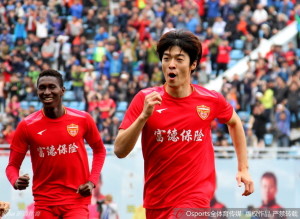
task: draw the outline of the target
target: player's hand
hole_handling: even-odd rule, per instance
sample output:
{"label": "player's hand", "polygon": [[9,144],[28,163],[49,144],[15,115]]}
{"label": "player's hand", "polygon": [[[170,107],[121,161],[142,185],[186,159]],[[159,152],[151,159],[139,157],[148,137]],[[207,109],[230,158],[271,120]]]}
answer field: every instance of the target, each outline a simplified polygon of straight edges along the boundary
{"label": "player's hand", "polygon": [[24,190],[29,186],[29,182],[30,178],[28,174],[24,174],[24,175],[19,177],[16,181],[14,185],[14,188],[18,190]]}
{"label": "player's hand", "polygon": [[144,106],[142,114],[143,118],[148,119],[152,114],[154,110],[155,106],[156,105],[160,105],[162,101],[162,97],[161,96],[158,92],[155,91],[147,95],[146,96],[144,102]]}
{"label": "player's hand", "polygon": [[242,186],[242,182],[244,184],[245,188],[244,193],[241,195],[246,196],[247,196],[253,193],[254,191],[254,184],[247,170],[243,171],[238,171],[236,178],[237,182],[239,187]]}
{"label": "player's hand", "polygon": [[4,216],[9,210],[10,208],[10,204],[7,202],[0,201],[0,217]]}
{"label": "player's hand", "polygon": [[77,194],[78,192],[81,196],[86,197],[91,195],[92,193],[93,188],[95,187],[93,183],[89,181],[87,183],[80,185],[77,191]]}

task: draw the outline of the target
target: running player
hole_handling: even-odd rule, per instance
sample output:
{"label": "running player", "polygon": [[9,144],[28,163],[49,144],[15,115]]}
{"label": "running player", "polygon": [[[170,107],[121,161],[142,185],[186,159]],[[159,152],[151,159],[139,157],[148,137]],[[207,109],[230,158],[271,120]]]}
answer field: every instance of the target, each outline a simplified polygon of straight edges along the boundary
{"label": "running player", "polygon": [[[39,98],[43,105],[42,109],[33,113],[20,122],[16,130],[15,136],[12,141],[9,163],[6,169],[7,176],[10,182],[15,189],[22,190],[29,186],[29,182],[30,178],[27,174],[19,176],[19,170],[27,151],[30,150],[31,159],[33,171],[33,180],[32,187],[35,204],[35,218],[45,219],[53,218],[88,219],[88,204],[90,203],[92,190],[97,183],[104,161],[106,152],[98,130],[92,118],[88,113],[66,107],[62,103],[64,91],[62,75],[55,70],[50,69],[42,72],[39,76],[37,83],[37,93]],[[85,140],[89,144],[93,151],[93,161],[91,171],[89,169],[87,152],[85,146]]]}
{"label": "running player", "polygon": [[126,157],[134,147],[141,132],[142,149],[144,158],[144,172],[145,176],[144,193],[144,203],[147,218],[164,219],[169,218],[173,213],[173,208],[208,208],[215,189],[215,175],[214,152],[211,133],[211,122],[216,118],[222,123],[226,123],[235,147],[238,160],[238,165],[236,179],[240,187],[242,182],[246,186],[243,195],[250,195],[253,191],[253,183],[248,171],[248,166],[245,135],[241,121],[231,106],[220,93],[208,90],[198,85],[191,84],[191,75],[198,66],[202,51],[201,43],[197,37],[190,32],[174,30],[164,34],[158,42],[157,51],[162,63],[162,69],[166,82],[163,86],[144,89],[135,96],[126,113],[115,142],[115,154],[120,158]]}

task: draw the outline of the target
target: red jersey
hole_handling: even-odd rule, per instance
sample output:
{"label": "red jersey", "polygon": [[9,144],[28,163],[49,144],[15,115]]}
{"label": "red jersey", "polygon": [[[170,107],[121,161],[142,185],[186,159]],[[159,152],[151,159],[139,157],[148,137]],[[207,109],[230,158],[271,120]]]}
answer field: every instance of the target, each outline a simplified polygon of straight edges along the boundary
{"label": "red jersey", "polygon": [[218,63],[229,63],[230,59],[230,54],[231,48],[232,47],[228,46],[219,45],[218,49],[217,62]]}
{"label": "red jersey", "polygon": [[137,94],[131,103],[121,124],[120,129],[126,129],[133,123],[143,110],[145,96],[151,92],[156,91],[160,93],[162,97],[162,101],[161,105],[156,105],[153,114],[150,116],[142,130],[142,146],[144,161],[145,182],[144,189],[144,207],[151,209],[170,207],[184,207],[201,208],[208,207],[215,190],[215,174],[214,153],[211,134],[210,124],[216,118],[223,123],[229,121],[232,115],[233,111],[232,107],[228,104],[223,96],[217,92],[208,90],[198,85],[193,85],[193,91],[191,95],[183,98],[174,98],[165,91],[164,86],[144,89]]}
{"label": "red jersey", "polygon": [[88,113],[69,108],[66,108],[66,114],[56,119],[51,119],[45,116],[41,110],[30,115],[20,122],[17,128],[11,145],[11,149],[20,153],[26,153],[28,149],[30,150],[33,173],[33,182],[32,187],[34,199],[37,205],[89,204],[91,197],[83,197],[76,192],[79,186],[90,180],[93,176],[90,174],[88,160],[84,139],[91,145],[101,140],[99,132],[92,118]]}
{"label": "red jersey", "polygon": [[202,57],[201,55],[200,63],[204,63],[208,61],[207,60],[209,55],[209,48],[208,46],[210,42],[209,40],[204,40],[206,41],[202,42]]}
{"label": "red jersey", "polygon": [[288,63],[288,65],[291,65],[295,64],[296,59],[296,55],[294,51],[292,50],[290,50],[286,52],[285,55],[286,60]]}
{"label": "red jersey", "polygon": [[[262,210],[262,211],[265,210],[269,211],[271,215],[273,215],[272,219],[284,219],[288,218],[284,215],[281,215],[277,213],[281,211],[283,211],[284,213],[285,209],[282,206],[277,203],[275,199],[273,200],[272,200],[267,203],[262,203],[262,205],[258,208]],[[268,214],[267,216],[263,216],[259,218],[266,219],[270,218]]]}
{"label": "red jersey", "polygon": [[[101,117],[102,119],[106,119],[110,116],[109,113],[110,109],[115,108],[116,106],[116,105],[113,99],[109,98],[109,99],[99,101],[98,106],[100,109],[101,112]],[[103,110],[105,111],[101,111],[101,110]]]}
{"label": "red jersey", "polygon": [[266,204],[262,203],[262,205],[258,208],[261,209],[284,209],[282,206],[277,203],[275,199],[270,201]]}

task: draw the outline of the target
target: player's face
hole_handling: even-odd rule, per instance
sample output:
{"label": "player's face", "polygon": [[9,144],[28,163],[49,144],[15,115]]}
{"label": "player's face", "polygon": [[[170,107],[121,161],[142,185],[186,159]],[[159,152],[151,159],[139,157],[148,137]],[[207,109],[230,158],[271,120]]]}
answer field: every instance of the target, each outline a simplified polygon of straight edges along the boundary
{"label": "player's face", "polygon": [[190,85],[191,75],[191,70],[195,69],[196,65],[196,61],[190,66],[190,56],[179,47],[175,46],[171,48],[166,50],[163,55],[162,60],[162,68],[167,85],[171,87],[175,87],[188,86]]}
{"label": "player's face", "polygon": [[266,177],[261,180],[261,185],[262,199],[264,203],[268,203],[269,201],[274,200],[277,192],[277,189],[275,183],[273,179],[268,177]]}
{"label": "player's face", "polygon": [[65,90],[63,87],[60,87],[58,79],[56,77],[48,76],[44,76],[39,79],[39,81],[37,89],[37,93],[40,100],[43,103],[44,107],[52,107],[54,108],[60,106],[62,102],[62,98]]}

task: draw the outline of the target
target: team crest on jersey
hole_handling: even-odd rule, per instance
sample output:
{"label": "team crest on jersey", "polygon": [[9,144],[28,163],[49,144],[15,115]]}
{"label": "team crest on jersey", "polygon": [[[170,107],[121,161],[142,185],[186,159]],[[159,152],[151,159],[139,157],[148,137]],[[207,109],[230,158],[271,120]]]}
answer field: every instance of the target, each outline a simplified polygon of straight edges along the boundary
{"label": "team crest on jersey", "polygon": [[79,126],[75,124],[71,124],[67,126],[67,130],[70,135],[74,137],[75,136],[77,135],[79,130]]}
{"label": "team crest on jersey", "polygon": [[209,115],[210,113],[210,107],[204,106],[206,105],[200,105],[202,106],[197,106],[197,112],[201,119],[205,120]]}

